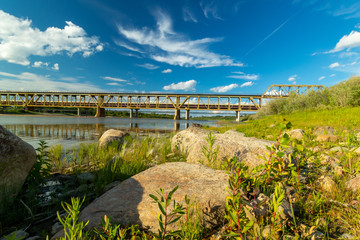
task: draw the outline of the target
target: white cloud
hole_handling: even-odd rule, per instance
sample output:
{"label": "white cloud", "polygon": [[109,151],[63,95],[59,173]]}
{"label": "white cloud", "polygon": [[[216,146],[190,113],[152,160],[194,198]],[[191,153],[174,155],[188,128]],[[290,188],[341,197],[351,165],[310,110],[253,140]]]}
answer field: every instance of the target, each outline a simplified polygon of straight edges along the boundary
{"label": "white cloud", "polygon": [[149,63],[144,63],[146,64],[136,64],[136,66],[142,67],[147,69],[150,70],[154,70],[159,68],[160,67]]}
{"label": "white cloud", "polygon": [[59,71],[59,64],[57,63],[55,63],[52,68],[53,70],[58,71]]}
{"label": "white cloud", "polygon": [[103,78],[103,79],[111,81],[122,82],[128,82],[128,80],[120,79],[122,78],[117,78],[106,76],[101,78]]}
{"label": "white cloud", "polygon": [[295,74],[295,75],[290,76],[288,79],[288,81],[292,81],[291,82],[295,81],[298,77],[299,76]]}
{"label": "white cloud", "polygon": [[28,59],[30,55],[41,56],[49,56],[65,52],[70,56],[76,53],[81,53],[85,57],[89,56],[94,53],[103,49],[102,45],[99,41],[97,36],[88,37],[84,29],[76,25],[69,21],[66,21],[66,26],[62,29],[55,27],[48,27],[45,31],[41,31],[37,28],[33,28],[31,20],[27,19],[21,19],[4,12],[0,9],[0,60],[4,60],[13,63],[24,65],[28,65],[31,63]]}
{"label": "white cloud", "polygon": [[110,83],[106,83],[106,85],[115,86],[121,85],[120,84],[116,82],[112,82]]}
{"label": "white cloud", "polygon": [[198,21],[194,14],[193,13],[190,9],[191,8],[185,7],[184,6],[182,13],[183,11],[183,17],[184,21],[188,22],[192,22],[197,23]]}
{"label": "white cloud", "polygon": [[332,69],[338,67],[340,67],[340,64],[337,62],[330,64],[328,67]]}
{"label": "white cloud", "polygon": [[337,75],[335,74],[331,74],[330,77],[335,77]]}
{"label": "white cloud", "polygon": [[254,83],[250,81],[246,82],[239,86],[242,88],[243,87],[248,87],[253,85]]}
{"label": "white cloud", "polygon": [[39,68],[48,67],[49,63],[40,61],[35,61],[32,66],[33,67]]}
{"label": "white cloud", "polygon": [[325,79],[325,76],[322,76],[317,79],[320,81],[322,80]]}
{"label": "white cloud", "polygon": [[190,81],[175,83],[173,83],[169,85],[163,87],[164,90],[178,90],[191,91],[195,91],[195,89],[197,82],[194,80],[188,80]]}
{"label": "white cloud", "polygon": [[50,76],[46,76],[34,74],[35,73],[24,72],[20,74],[15,74],[3,72],[0,72],[0,90],[17,91],[78,91],[80,90],[86,92],[102,92],[105,91],[90,83],[86,83],[74,81],[61,81],[52,79]]}
{"label": "white cloud", "polygon": [[239,87],[239,85],[237,84],[229,84],[231,85],[223,86],[215,87],[210,89],[210,91],[216,92],[219,93],[227,92],[235,88]]}
{"label": "white cloud", "polygon": [[163,73],[171,73],[173,71],[170,69],[166,69],[161,72]]}
{"label": "white cloud", "polygon": [[200,2],[200,5],[203,11],[205,17],[209,19],[212,18],[220,20],[223,20],[220,16],[218,12],[218,9],[216,5],[215,6],[215,1],[211,1],[211,2],[204,3],[206,2]]}
{"label": "white cloud", "polygon": [[204,67],[227,66],[243,66],[243,64],[235,61],[228,56],[218,54],[208,50],[207,46],[212,43],[221,41],[223,38],[206,38],[195,40],[191,40],[186,36],[175,32],[172,27],[172,22],[171,17],[160,11],[157,14],[157,30],[152,30],[147,28],[137,29],[127,29],[120,25],[118,25],[119,33],[129,41],[138,45],[147,57],[159,62],[163,62],[174,65],[189,67],[193,66],[199,68]]}
{"label": "white cloud", "polygon": [[238,79],[253,80],[257,80],[259,79],[259,75],[255,74],[246,74],[242,72],[233,72],[231,73],[240,74],[238,75],[231,75],[226,77],[231,78]]}
{"label": "white cloud", "polygon": [[356,31],[352,31],[349,35],[344,35],[339,41],[336,45],[335,48],[328,52],[331,53],[338,52],[344,50],[344,49],[348,49],[349,50],[353,48],[360,47],[360,32]]}

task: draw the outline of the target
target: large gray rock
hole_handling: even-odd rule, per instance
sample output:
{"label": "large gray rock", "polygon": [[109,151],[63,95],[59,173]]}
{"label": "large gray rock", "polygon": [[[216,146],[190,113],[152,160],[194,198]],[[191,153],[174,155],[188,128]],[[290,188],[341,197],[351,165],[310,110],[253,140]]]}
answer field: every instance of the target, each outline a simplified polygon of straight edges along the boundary
{"label": "large gray rock", "polygon": [[3,210],[5,202],[9,201],[10,203],[20,190],[30,171],[33,165],[36,161],[36,153],[34,148],[29,144],[25,142],[18,137],[13,134],[0,125],[0,214]]}
{"label": "large gray rock", "polygon": [[118,130],[114,129],[110,129],[106,131],[105,131],[101,137],[100,136],[99,143],[99,147],[102,148],[106,147],[112,143],[112,142],[117,141],[122,142],[124,137],[128,135],[128,133]]}
{"label": "large gray rock", "polygon": [[234,131],[228,131],[223,134],[221,134],[214,132],[215,142],[213,148],[215,151],[218,147],[218,155],[214,163],[208,163],[206,158],[202,150],[204,146],[209,149],[209,144],[205,141],[210,131],[201,129],[188,128],[176,134],[172,140],[172,148],[174,148],[177,143],[179,149],[184,153],[188,153],[187,162],[192,163],[201,163],[220,166],[221,162],[229,158],[236,157],[239,161],[243,161],[251,168],[263,163],[265,161],[261,158],[267,150],[265,146],[270,146],[275,142],[248,137],[247,137],[242,133]]}
{"label": "large gray rock", "polygon": [[[80,220],[85,222],[89,220],[89,227],[98,227],[105,214],[114,221],[123,225],[134,224],[138,224],[144,227],[148,227],[151,231],[155,231],[159,228],[158,224],[157,215],[161,213],[158,207],[148,195],[153,194],[155,190],[164,189],[165,193],[170,192],[175,186],[179,187],[173,196],[176,201],[185,204],[184,198],[187,194],[191,200],[196,200],[205,213],[206,219],[211,224],[216,224],[219,218],[221,219],[225,204],[227,194],[228,178],[227,174],[222,171],[212,169],[201,165],[179,162],[175,163],[167,163],[153,167],[126,180],[110,190],[95,200],[82,211],[80,215]],[[171,227],[176,229],[176,226]]]}

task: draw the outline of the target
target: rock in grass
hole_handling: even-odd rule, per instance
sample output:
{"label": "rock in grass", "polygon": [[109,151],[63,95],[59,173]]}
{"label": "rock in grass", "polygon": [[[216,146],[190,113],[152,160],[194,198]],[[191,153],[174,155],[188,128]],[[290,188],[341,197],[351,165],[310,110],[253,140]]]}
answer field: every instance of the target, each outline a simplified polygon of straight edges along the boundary
{"label": "rock in grass", "polygon": [[318,183],[323,191],[330,192],[334,191],[336,187],[336,183],[328,176],[321,176],[318,181]]}
{"label": "rock in grass", "polygon": [[265,146],[270,146],[275,142],[248,137],[247,137],[242,133],[234,131],[228,131],[223,134],[213,132],[213,136],[215,139],[214,145],[211,151],[215,151],[218,147],[218,153],[216,158],[213,163],[209,163],[203,152],[203,147],[209,149],[209,145],[206,140],[210,131],[197,128],[189,128],[176,134],[172,140],[172,145],[173,149],[177,145],[180,151],[184,153],[188,153],[187,162],[192,163],[200,163],[218,166],[220,166],[222,161],[235,156],[239,161],[243,161],[251,168],[263,163],[265,161],[259,156],[263,156],[267,150]]}
{"label": "rock in grass", "polygon": [[337,136],[333,135],[319,135],[315,140],[319,142],[333,142],[337,141],[338,137],[337,139]]}
{"label": "rock in grass", "polygon": [[324,135],[333,135],[337,132],[336,131],[334,128],[327,126],[321,126],[319,127],[318,127],[313,130],[313,134],[317,136]]}
{"label": "rock in grass", "polygon": [[105,131],[99,140],[99,147],[102,148],[109,146],[113,142],[115,141],[122,142],[124,137],[128,135],[129,134],[122,131],[114,129],[110,129],[106,131]]}
{"label": "rock in grass", "polygon": [[22,230],[18,230],[16,231],[15,231],[0,239],[0,240],[15,239],[24,239],[30,235],[26,232]]}
{"label": "rock in grass", "polygon": [[302,129],[294,129],[290,131],[289,134],[289,135],[291,139],[302,140],[305,136],[305,131]]}
{"label": "rock in grass", "polygon": [[29,144],[25,142],[18,137],[13,134],[0,125],[0,213],[5,210],[4,207],[5,202],[11,203],[13,199],[18,193],[21,189],[23,184],[27,177],[33,165],[36,161],[36,153],[34,148]]}
{"label": "rock in grass", "polygon": [[357,192],[360,188],[360,176],[358,176],[352,179],[347,182],[346,187],[353,191],[353,192]]}
{"label": "rock in grass", "polygon": [[[124,181],[95,200],[82,211],[80,215],[80,220],[84,222],[89,221],[89,227],[98,227],[105,214],[109,216],[113,222],[117,222],[123,225],[138,224],[151,230],[157,232],[159,227],[157,215],[161,213],[157,205],[149,195],[162,188],[168,194],[176,185],[179,189],[174,193],[173,198],[180,203],[185,204],[184,198],[187,194],[192,201],[196,200],[204,213],[204,217],[208,223],[208,226],[219,224],[219,219],[223,219],[224,208],[227,194],[228,178],[227,174],[222,171],[212,169],[205,166],[180,162],[174,163],[167,163],[153,167],[130,178]],[[171,227],[176,229],[176,226]]]}

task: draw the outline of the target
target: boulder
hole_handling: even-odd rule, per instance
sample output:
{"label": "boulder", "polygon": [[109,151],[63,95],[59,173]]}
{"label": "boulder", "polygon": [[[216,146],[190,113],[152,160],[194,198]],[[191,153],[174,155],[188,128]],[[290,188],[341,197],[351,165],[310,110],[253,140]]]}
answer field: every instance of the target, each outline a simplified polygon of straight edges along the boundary
{"label": "boulder", "polygon": [[327,126],[320,126],[322,127],[318,127],[313,130],[313,134],[317,136],[324,135],[333,135],[337,132],[336,131],[334,128]]}
{"label": "boulder", "polygon": [[103,133],[99,140],[99,147],[102,148],[109,146],[111,143],[115,141],[122,142],[124,137],[128,135],[129,134],[122,131],[114,129],[109,129]]}
{"label": "boulder", "polygon": [[209,130],[202,129],[201,127],[193,126],[192,124],[192,126],[188,128],[185,130],[179,132],[172,138],[171,145],[173,150],[177,149],[178,147],[180,151],[184,153],[188,153],[193,149],[194,145],[197,141],[202,140],[205,142],[205,139],[211,131]]}
{"label": "boulder", "polygon": [[305,136],[305,131],[302,129],[294,129],[292,130],[288,133],[291,139],[302,140]]}
{"label": "boulder", "polygon": [[201,129],[191,129],[189,128],[182,131],[175,135],[172,140],[173,149],[176,143],[180,151],[188,154],[187,162],[192,163],[210,164],[211,165],[220,166],[222,161],[231,158],[236,157],[239,161],[243,161],[251,168],[252,168],[261,164],[265,161],[259,156],[263,156],[267,150],[265,146],[271,146],[274,142],[266,140],[257,139],[252,137],[247,137],[242,133],[230,130],[223,134],[213,133],[215,140],[212,151],[216,151],[218,149],[217,157],[213,163],[209,163],[203,152],[203,147],[208,148],[210,147],[206,140],[210,131]]}
{"label": "boulder", "polygon": [[5,202],[9,201],[11,203],[12,199],[10,198],[17,195],[25,181],[33,165],[36,161],[36,152],[34,148],[29,144],[25,142],[18,137],[13,134],[0,125],[0,213],[5,209],[3,209]]}
{"label": "boulder", "polygon": [[[130,178],[124,181],[95,200],[82,211],[80,215],[80,221],[85,222],[89,220],[89,227],[98,227],[105,214],[113,220],[125,226],[131,224],[138,224],[153,231],[157,231],[159,227],[157,215],[161,213],[157,205],[149,195],[162,188],[165,193],[169,193],[176,185],[179,189],[173,194],[173,199],[180,203],[185,204],[184,198],[187,194],[192,201],[196,200],[198,204],[204,213],[205,220],[210,224],[209,226],[218,224],[223,215],[227,193],[228,180],[228,176],[224,171],[216,170],[200,165],[180,162],[174,163],[167,163],[153,167]],[[169,226],[174,229],[178,226]]]}

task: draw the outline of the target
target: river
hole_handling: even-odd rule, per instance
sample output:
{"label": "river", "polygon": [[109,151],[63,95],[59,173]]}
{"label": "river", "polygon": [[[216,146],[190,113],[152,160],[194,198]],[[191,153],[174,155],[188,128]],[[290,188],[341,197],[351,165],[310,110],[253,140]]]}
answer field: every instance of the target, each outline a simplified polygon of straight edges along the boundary
{"label": "river", "polygon": [[202,125],[217,126],[216,121],[181,120],[163,119],[128,118],[108,117],[104,118],[84,117],[55,116],[41,115],[10,115],[2,114],[0,117],[0,124],[10,131],[18,136],[36,148],[40,140],[46,141],[48,145],[55,145],[60,144],[67,148],[71,148],[83,143],[96,142],[105,130],[112,128],[118,129],[139,135],[157,135],[185,129],[193,123],[197,123]]}

